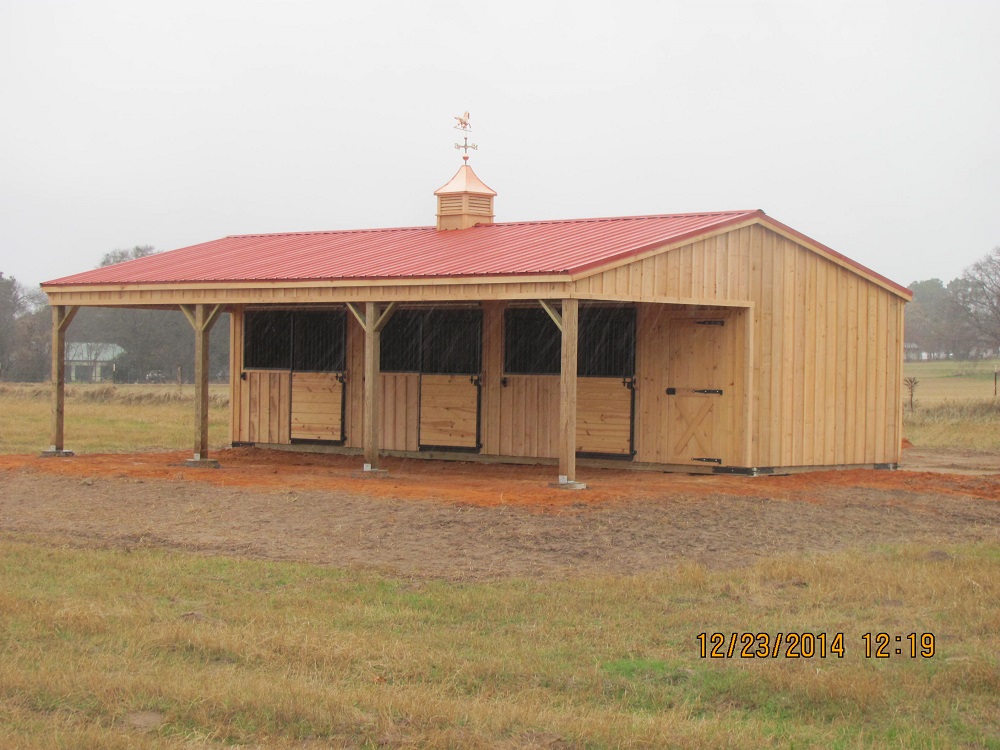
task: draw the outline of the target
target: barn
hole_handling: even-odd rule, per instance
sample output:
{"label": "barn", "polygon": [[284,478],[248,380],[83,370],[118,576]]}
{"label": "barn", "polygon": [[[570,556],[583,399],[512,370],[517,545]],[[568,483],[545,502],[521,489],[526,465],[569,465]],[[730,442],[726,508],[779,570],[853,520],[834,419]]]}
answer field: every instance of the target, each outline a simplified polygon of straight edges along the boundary
{"label": "barn", "polygon": [[494,222],[495,194],[465,162],[450,181],[435,192],[438,216],[434,226],[232,236],[43,283],[53,309],[53,388],[52,455],[63,454],[63,351],[66,328],[81,305],[181,309],[194,327],[199,389],[192,465],[212,464],[207,445],[207,341],[219,313],[231,312],[231,444],[359,453],[364,471],[378,472],[381,455],[558,464],[558,485],[578,487],[577,466],[623,465],[668,470],[747,474],[832,467],[895,467],[901,452],[903,321],[909,290],[757,210],[504,223]]}

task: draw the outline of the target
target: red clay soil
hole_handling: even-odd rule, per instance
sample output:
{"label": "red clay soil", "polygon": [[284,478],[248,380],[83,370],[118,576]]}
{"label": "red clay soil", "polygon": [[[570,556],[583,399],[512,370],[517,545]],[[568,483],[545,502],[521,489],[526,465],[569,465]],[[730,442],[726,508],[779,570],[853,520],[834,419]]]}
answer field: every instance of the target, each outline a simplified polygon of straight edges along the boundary
{"label": "red clay soil", "polygon": [[554,466],[505,465],[392,458],[383,459],[381,466],[390,472],[386,479],[358,477],[361,457],[241,448],[225,450],[212,454],[223,464],[221,469],[194,469],[183,466],[190,452],[165,452],[134,454],[92,454],[62,458],[44,458],[28,455],[0,455],[0,472],[15,470],[82,478],[106,477],[207,483],[219,487],[244,487],[256,490],[330,490],[379,498],[430,499],[477,506],[510,505],[543,510],[673,495],[700,496],[719,493],[738,496],[788,497],[791,493],[805,500],[816,489],[815,501],[822,501],[822,491],[831,487],[925,492],[993,499],[1000,499],[1000,462],[994,474],[975,468],[983,463],[981,454],[953,452],[927,452],[949,456],[948,466],[970,474],[940,473],[924,455],[919,458],[927,467],[905,461],[906,471],[862,470],[839,470],[755,477],[666,473],[662,472],[581,468],[577,476],[589,486],[583,493],[549,487],[557,472]]}
{"label": "red clay soil", "polygon": [[[907,450],[907,462],[929,471],[850,470],[756,477],[667,474],[656,472],[581,468],[577,475],[590,486],[582,492],[550,488],[556,467],[385,459],[388,478],[358,478],[360,458],[241,448],[218,452],[222,469],[185,468],[189,453],[109,454],[70,457],[0,456],[0,537],[117,548],[147,545],[219,554],[379,568],[397,574],[459,579],[590,574],[628,574],[692,562],[712,567],[740,566],[771,554],[824,551],[914,541],[933,545],[981,541],[1000,544],[1000,473],[990,473],[992,456]],[[941,466],[954,466],[971,474],[943,473]]]}

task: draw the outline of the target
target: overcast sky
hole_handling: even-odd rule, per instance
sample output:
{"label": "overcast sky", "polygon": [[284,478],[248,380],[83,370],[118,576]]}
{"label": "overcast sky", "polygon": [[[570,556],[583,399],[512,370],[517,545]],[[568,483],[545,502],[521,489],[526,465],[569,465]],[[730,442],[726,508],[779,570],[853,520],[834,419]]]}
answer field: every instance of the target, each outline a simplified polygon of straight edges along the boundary
{"label": "overcast sky", "polygon": [[107,250],[149,243],[164,251],[232,234],[433,224],[433,194],[461,165],[453,116],[468,109],[479,148],[469,163],[495,191],[498,222],[756,208],[901,283],[935,277],[948,281],[1000,243],[1000,7],[996,0],[753,0],[620,2],[377,2],[224,0],[0,0],[0,270],[30,284],[92,268]]}

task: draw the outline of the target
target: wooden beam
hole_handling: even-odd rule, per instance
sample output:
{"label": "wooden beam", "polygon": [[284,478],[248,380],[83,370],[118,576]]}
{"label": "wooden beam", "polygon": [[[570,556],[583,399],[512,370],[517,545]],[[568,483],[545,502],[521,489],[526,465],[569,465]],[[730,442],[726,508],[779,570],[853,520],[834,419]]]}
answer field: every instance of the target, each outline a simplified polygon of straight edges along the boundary
{"label": "wooden beam", "polygon": [[562,331],[560,393],[559,452],[559,473],[558,484],[562,486],[581,488],[585,486],[576,482],[576,433],[577,399],[577,372],[579,304],[577,299],[563,299],[562,304]]}
{"label": "wooden beam", "polygon": [[223,305],[217,303],[208,314],[205,321],[206,331],[210,331],[224,310]]}
{"label": "wooden beam", "polygon": [[185,316],[194,330],[198,331],[198,325],[195,316],[195,306],[182,304],[179,307],[181,311]]}
{"label": "wooden beam", "polygon": [[187,466],[210,467],[218,467],[218,462],[209,457],[208,423],[209,419],[209,353],[210,331],[222,310],[222,305],[215,305],[210,311],[204,303],[194,305],[179,305],[180,309],[191,324],[195,335],[195,414],[193,458],[185,462]]}
{"label": "wooden beam", "polygon": [[547,313],[561,332],[563,331],[563,320],[560,314],[548,303],[542,299],[538,299],[538,302]]}
{"label": "wooden beam", "polygon": [[51,364],[52,395],[51,418],[51,443],[48,451],[42,453],[47,456],[67,456],[74,454],[70,451],[65,451],[64,444],[65,391],[65,337],[67,329],[78,311],[78,307],[70,307],[56,305],[52,307],[52,341]]}
{"label": "wooden beam", "polygon": [[200,305],[192,305],[182,304],[178,306],[196,332],[200,329],[207,331],[211,329],[223,311],[223,305],[219,304],[213,306],[212,310],[199,322],[196,309]]}
{"label": "wooden beam", "polygon": [[391,302],[379,316],[375,326],[375,332],[380,333],[388,323],[396,309],[398,302]]}
{"label": "wooden beam", "polygon": [[351,302],[347,302],[346,306],[364,330],[366,327],[365,314],[359,309],[355,303]]}
{"label": "wooden beam", "polygon": [[380,362],[380,333],[377,329],[380,313],[378,304],[374,302],[366,302],[364,326],[365,331],[363,446],[364,456],[364,471],[378,471],[379,435],[379,405],[378,401]]}

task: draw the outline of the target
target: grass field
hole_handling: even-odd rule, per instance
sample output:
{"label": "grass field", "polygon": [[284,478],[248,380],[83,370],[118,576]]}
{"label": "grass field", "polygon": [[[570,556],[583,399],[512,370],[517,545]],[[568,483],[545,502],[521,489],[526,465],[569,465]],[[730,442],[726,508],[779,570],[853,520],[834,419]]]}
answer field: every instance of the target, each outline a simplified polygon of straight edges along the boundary
{"label": "grass field", "polygon": [[[190,448],[194,442],[194,385],[119,385],[85,384],[66,386],[65,446],[79,453],[98,452],[138,452],[152,450]],[[41,384],[0,384],[0,453],[33,453],[47,448],[50,441],[51,387]],[[229,444],[228,386],[213,384],[210,388],[209,440],[212,447],[218,448]]]}
{"label": "grass field", "polygon": [[[67,447],[78,452],[120,452],[187,448],[193,444],[193,385],[74,385],[67,387],[65,441]],[[914,401],[915,409],[911,412],[905,388],[904,436],[920,447],[956,448],[980,451],[1000,451],[1000,399],[993,398],[993,373],[1000,361],[960,362],[946,361],[905,363],[904,376],[918,378]],[[32,453],[48,447],[51,390],[43,384],[0,384],[0,453]],[[224,385],[211,385],[210,444],[216,449],[229,444],[228,387]]]}
{"label": "grass field", "polygon": [[[180,748],[203,747],[300,748],[658,748],[663,747],[1000,748],[1000,550],[993,546],[891,548],[767,559],[749,568],[715,572],[691,564],[644,576],[460,584],[309,565],[199,556],[145,548],[86,550],[0,535],[0,748]],[[187,447],[191,442],[192,391],[174,386],[106,387],[70,388],[67,398],[67,445],[81,451],[121,451]],[[844,657],[781,658],[701,658],[698,633],[741,633],[843,633]],[[35,452],[48,441],[49,388],[0,385],[0,452]],[[866,658],[863,633],[934,633],[934,657],[899,655]],[[226,444],[228,415],[225,389],[213,389],[212,443]],[[976,416],[970,413],[943,429],[948,444],[961,446]],[[914,376],[953,384],[981,378],[925,368]],[[920,405],[915,417],[936,407]]]}
{"label": "grass field", "polygon": [[[932,553],[918,547],[767,561],[748,569],[716,573],[692,566],[640,577],[476,584],[402,580],[364,573],[302,565],[200,557],[146,549],[127,551],[61,549],[0,541],[0,607],[4,620],[0,643],[0,745],[25,748],[264,747],[477,747],[686,748],[747,747],[899,748],[1000,747],[1000,581],[997,549],[970,546]],[[700,658],[699,632],[843,633],[844,658]],[[934,656],[867,658],[863,633],[934,633]]]}
{"label": "grass field", "polygon": [[917,378],[917,385],[914,391],[914,409],[910,409],[908,391],[903,389],[905,403],[904,420],[904,434],[915,445],[934,448],[957,448],[988,452],[1000,452],[1000,398],[994,398],[994,369],[1000,366],[1000,360],[970,362],[946,361],[904,363],[904,376]]}
{"label": "grass field", "polygon": [[[915,393],[915,399],[923,405],[930,406],[944,401],[967,400],[986,400],[994,398],[994,370],[1000,367],[1000,360],[979,360],[970,362],[952,361],[905,362],[903,370],[905,377],[915,377],[919,381]],[[904,396],[908,397],[905,388]]]}

